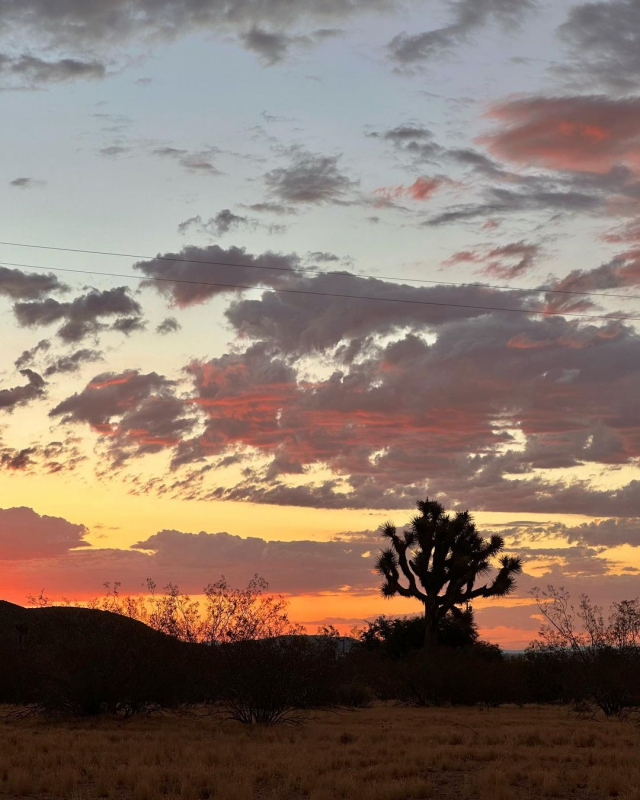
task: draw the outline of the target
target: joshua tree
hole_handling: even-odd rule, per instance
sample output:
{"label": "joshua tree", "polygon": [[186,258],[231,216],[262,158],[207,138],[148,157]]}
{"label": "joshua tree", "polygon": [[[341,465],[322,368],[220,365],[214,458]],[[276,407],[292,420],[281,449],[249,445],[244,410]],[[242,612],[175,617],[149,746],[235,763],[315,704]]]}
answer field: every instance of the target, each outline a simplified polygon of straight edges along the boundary
{"label": "joshua tree", "polygon": [[505,596],[515,588],[515,575],[522,571],[521,558],[502,556],[497,573],[491,582],[474,589],[477,578],[487,574],[491,567],[491,560],[504,550],[503,538],[494,534],[488,541],[478,534],[470,514],[466,511],[450,517],[439,503],[427,500],[416,503],[420,514],[413,518],[408,529],[398,535],[396,527],[389,522],[381,527],[381,535],[390,541],[390,547],[380,552],[375,569],[385,578],[380,589],[386,599],[397,595],[417,598],[424,606],[425,628],[424,646],[428,650],[438,645],[438,628],[443,618],[456,606],[467,604],[476,598]]}

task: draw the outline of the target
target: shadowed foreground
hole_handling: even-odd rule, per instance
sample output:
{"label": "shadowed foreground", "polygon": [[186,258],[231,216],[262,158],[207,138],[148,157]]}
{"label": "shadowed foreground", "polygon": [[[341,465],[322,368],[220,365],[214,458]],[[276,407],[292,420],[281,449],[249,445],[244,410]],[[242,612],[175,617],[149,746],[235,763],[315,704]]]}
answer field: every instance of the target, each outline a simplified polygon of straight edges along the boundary
{"label": "shadowed foreground", "polygon": [[38,718],[0,724],[0,796],[39,798],[119,798],[137,800],[168,798],[243,800],[253,798],[329,800],[356,797],[360,800],[421,800],[425,798],[470,798],[502,800],[513,798],[596,798],[617,797],[640,800],[640,730],[628,723],[609,720],[601,722],[580,719],[567,708],[539,707],[486,709],[412,709],[381,705],[368,709],[318,713],[304,728],[264,728],[217,722],[209,718],[139,717],[126,722],[109,718],[90,721],[46,722]]}

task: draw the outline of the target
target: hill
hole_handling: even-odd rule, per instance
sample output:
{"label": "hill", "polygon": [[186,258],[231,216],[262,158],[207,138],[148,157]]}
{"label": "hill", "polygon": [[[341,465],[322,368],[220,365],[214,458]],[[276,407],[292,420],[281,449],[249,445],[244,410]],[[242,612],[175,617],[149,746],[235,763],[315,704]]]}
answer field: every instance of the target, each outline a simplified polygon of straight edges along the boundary
{"label": "hill", "polygon": [[193,679],[199,667],[199,646],[182,643],[135,620],[106,611],[71,607],[52,607],[28,609],[0,600],[0,703],[24,703],[55,708],[85,715],[104,712],[134,711],[145,705],[154,706],[185,698],[187,659],[189,663],[189,680]]}

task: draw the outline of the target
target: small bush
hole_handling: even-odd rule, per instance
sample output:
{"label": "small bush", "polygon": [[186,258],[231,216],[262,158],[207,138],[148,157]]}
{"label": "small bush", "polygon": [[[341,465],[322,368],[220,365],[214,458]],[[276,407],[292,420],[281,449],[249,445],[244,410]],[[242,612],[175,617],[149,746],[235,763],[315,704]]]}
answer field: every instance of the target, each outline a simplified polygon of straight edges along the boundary
{"label": "small bush", "polygon": [[217,708],[222,717],[248,724],[274,725],[279,724],[301,724],[312,709],[334,704],[333,682],[336,662],[334,646],[330,641],[311,640],[298,636],[291,636],[221,645],[217,653]]}

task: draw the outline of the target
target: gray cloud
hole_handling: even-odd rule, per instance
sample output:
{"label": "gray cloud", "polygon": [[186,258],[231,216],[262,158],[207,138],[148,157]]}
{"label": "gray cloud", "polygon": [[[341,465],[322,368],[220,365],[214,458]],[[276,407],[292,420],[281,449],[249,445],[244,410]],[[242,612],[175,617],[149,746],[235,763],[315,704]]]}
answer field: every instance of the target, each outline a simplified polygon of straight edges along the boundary
{"label": "gray cloud", "polygon": [[453,21],[444,27],[417,34],[402,33],[393,38],[388,46],[389,58],[401,68],[414,68],[439,58],[469,41],[471,35],[491,22],[496,22],[509,29],[515,27],[537,5],[536,0],[458,0],[453,5]]}
{"label": "gray cloud", "polygon": [[290,166],[276,168],[266,173],[264,179],[268,192],[279,201],[285,204],[305,204],[344,203],[349,201],[350,196],[358,183],[341,170],[339,164],[340,156],[325,156],[297,149],[292,149]]}
{"label": "gray cloud", "polygon": [[453,206],[442,212],[433,215],[424,222],[424,226],[437,226],[483,218],[526,212],[541,213],[577,213],[594,212],[603,207],[605,203],[604,198],[578,191],[559,191],[541,188],[525,189],[518,191],[497,187],[490,187],[484,191],[485,199],[476,203],[467,203]]}
{"label": "gray cloud", "polygon": [[19,177],[12,180],[9,185],[15,188],[24,189],[29,189],[43,186],[45,182],[29,177]]}
{"label": "gray cloud", "polygon": [[630,518],[611,519],[597,520],[572,527],[566,527],[560,532],[571,542],[578,542],[590,545],[611,548],[626,545],[640,547],[640,517]]}
{"label": "gray cloud", "polygon": [[398,152],[406,154],[414,163],[431,162],[445,152],[445,148],[435,142],[433,132],[419,123],[406,123],[381,132],[371,132],[367,134],[370,138],[376,138],[391,144]]}
{"label": "gray cloud", "polygon": [[[79,79],[103,79],[106,74],[106,65],[98,60],[81,60],[74,58],[61,58],[56,60],[48,61],[36,56],[25,54],[17,56],[9,56],[5,54],[0,54],[0,81],[14,88],[26,88],[36,85],[64,82]],[[2,20],[4,10],[0,4],[0,20]]]}
{"label": "gray cloud", "polygon": [[257,27],[253,27],[248,31],[240,35],[240,39],[246,48],[256,53],[265,65],[271,66],[284,60],[293,45],[308,42],[308,37],[292,36],[282,32],[271,31]]}
{"label": "gray cloud", "polygon": [[202,174],[215,176],[222,174],[214,164],[214,159],[220,152],[218,148],[214,147],[207,147],[199,151],[190,151],[169,146],[165,146],[151,149],[150,154],[163,158],[176,160],[180,166],[189,172],[197,174]]}
{"label": "gray cloud", "polygon": [[279,216],[288,215],[294,215],[298,213],[298,209],[292,206],[287,206],[279,203],[269,202],[262,202],[245,206],[248,209],[258,213],[271,213]]}
{"label": "gray cloud", "polygon": [[[170,298],[176,306],[186,306],[203,302],[221,293],[236,293],[240,290],[233,285],[249,286],[285,286],[290,276],[287,272],[295,269],[299,262],[298,256],[282,255],[268,252],[254,257],[243,248],[233,247],[225,249],[217,245],[206,247],[187,246],[178,253],[167,253],[155,259],[136,263],[134,268],[150,278],[167,280],[167,282],[149,282],[150,286]],[[172,283],[168,278],[177,278],[185,283]]]}
{"label": "gray cloud", "polygon": [[35,273],[26,273],[16,269],[0,266],[0,296],[5,296],[15,300],[38,300],[50,292],[63,291],[68,288],[53,274]]}
{"label": "gray cloud", "polygon": [[89,546],[84,539],[87,532],[86,526],[73,524],[62,518],[36,514],[31,508],[21,507],[19,508],[0,509],[0,560],[5,561],[50,558],[66,554],[72,549]]}
{"label": "gray cloud", "polygon": [[253,222],[246,216],[235,215],[230,209],[222,209],[216,216],[204,221],[200,215],[190,218],[179,224],[178,229],[180,233],[184,234],[194,228],[201,232],[211,235],[221,236],[227,233],[231,230],[244,226],[250,226]]}
{"label": "gray cloud", "polygon": [[570,9],[567,20],[558,30],[560,37],[569,45],[572,58],[569,62],[556,67],[556,73],[578,83],[588,86],[592,91],[594,83],[616,92],[626,93],[637,90],[640,83],[640,7],[635,0],[610,0],[606,2],[590,2],[577,4]]}
{"label": "gray cloud", "polygon": [[179,331],[181,329],[181,325],[175,317],[166,317],[156,328],[156,333],[163,335],[165,335]]}
{"label": "gray cloud", "polygon": [[189,218],[178,225],[178,231],[183,235],[190,231],[194,231],[202,235],[218,238],[230,232],[241,228],[250,229],[264,228],[270,233],[281,233],[286,230],[286,226],[279,224],[266,224],[254,218],[235,214],[229,209],[223,209],[214,216],[205,221],[200,215]]}
{"label": "gray cloud", "polygon": [[369,589],[375,587],[376,579],[372,573],[371,560],[363,557],[371,546],[353,542],[269,541],[256,537],[245,538],[225,533],[184,533],[173,530],[163,530],[132,546],[132,549],[152,553],[153,561],[159,566],[175,565],[178,569],[202,573],[215,570],[233,581],[244,582],[255,572],[255,565],[260,564],[260,570],[277,590],[295,593],[336,590],[345,585],[358,589]]}
{"label": "gray cloud", "polygon": [[20,374],[26,378],[28,382],[26,385],[0,390],[0,409],[11,411],[17,406],[26,404],[45,395],[45,381],[39,374],[27,368],[19,370]]}
{"label": "gray cloud", "polygon": [[26,350],[18,357],[14,363],[16,368],[20,369],[28,365],[32,364],[39,353],[49,352],[51,345],[48,339],[43,339],[32,348]]}
{"label": "gray cloud", "polygon": [[[300,356],[323,351],[341,344],[346,348],[352,340],[366,353],[367,338],[373,335],[386,335],[403,328],[418,331],[433,329],[450,322],[484,315],[482,308],[468,307],[497,305],[522,309],[526,296],[516,292],[497,293],[482,287],[459,287],[442,285],[426,287],[397,283],[340,272],[311,275],[292,274],[285,286],[310,292],[305,295],[266,292],[260,299],[236,299],[224,312],[240,337],[264,341],[281,352]],[[369,300],[355,300],[351,297],[317,296],[314,292],[388,299],[395,302],[376,302]],[[352,357],[359,352],[351,349]]]}
{"label": "gray cloud", "polygon": [[[245,48],[256,53],[264,65],[271,66],[280,63],[289,55],[292,49],[297,48],[308,49],[330,38],[341,35],[341,31],[334,29],[320,29],[304,35],[292,35],[279,30],[269,30],[262,27],[254,26],[247,31],[240,34],[239,38]],[[264,117],[269,120],[269,114]]]}
{"label": "gray cloud", "polygon": [[[29,302],[19,302],[14,305],[14,312],[19,324],[30,327],[50,324],[64,320],[64,324],[58,331],[58,335],[67,342],[75,342],[102,329],[100,319],[104,317],[131,314],[140,315],[142,310],[138,302],[132,298],[127,287],[117,287],[109,290],[93,290],[68,302],[61,302],[52,298]],[[121,320],[115,323],[115,329],[129,332],[135,325],[129,317],[125,322]]]}
{"label": "gray cloud", "polygon": [[42,37],[48,35],[55,43],[69,45],[78,39],[84,43],[110,43],[141,35],[176,35],[193,30],[240,29],[262,25],[277,29],[312,22],[346,19],[361,14],[388,10],[396,5],[388,0],[371,0],[364,9],[358,0],[327,0],[321,4],[308,0],[301,0],[294,4],[278,0],[256,3],[249,0],[157,0],[151,5],[145,0],[128,0],[112,8],[106,8],[101,0],[69,0],[62,5],[44,0],[24,0],[18,4],[13,0],[4,0],[0,5],[0,16],[5,23],[34,30]]}
{"label": "gray cloud", "polygon": [[91,363],[102,360],[103,354],[99,351],[85,348],[77,350],[72,353],[55,358],[47,367],[44,373],[46,377],[56,374],[63,373],[68,374],[78,372],[84,364]]}

